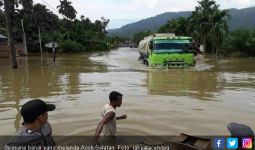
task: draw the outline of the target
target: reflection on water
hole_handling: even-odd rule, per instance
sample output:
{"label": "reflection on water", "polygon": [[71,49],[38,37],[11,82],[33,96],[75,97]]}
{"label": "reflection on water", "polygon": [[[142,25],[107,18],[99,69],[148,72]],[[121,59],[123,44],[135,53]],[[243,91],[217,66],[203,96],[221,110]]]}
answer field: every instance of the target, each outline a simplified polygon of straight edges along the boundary
{"label": "reflection on water", "polygon": [[208,100],[214,97],[214,94],[218,92],[223,89],[223,84],[219,84],[218,85],[219,81],[218,73],[211,71],[203,71],[199,72],[195,71],[172,70],[162,71],[153,70],[148,72],[148,86],[150,93],[150,94],[161,95],[183,96],[191,96],[192,98],[204,100]]}
{"label": "reflection on water", "polygon": [[[100,64],[96,64],[88,60],[87,56],[79,56],[75,55],[73,56],[64,56],[59,58],[56,64],[52,64],[49,59],[47,63],[47,61],[41,66],[39,57],[30,56],[29,58],[18,58],[19,67],[20,68],[16,70],[10,69],[9,64],[5,61],[9,62],[9,60],[0,60],[5,62],[5,64],[0,66],[0,100],[1,120],[11,119],[13,118],[9,116],[4,114],[4,113],[12,111],[12,112],[7,114],[12,114],[13,112],[13,108],[15,108],[16,115],[14,125],[17,131],[19,126],[21,118],[19,113],[20,105],[20,101],[24,99],[25,100],[37,98],[48,97],[55,97],[61,95],[65,95],[80,94],[80,78],[79,76],[81,72],[102,72],[106,71],[106,66]],[[51,102],[56,102],[53,98]]]}
{"label": "reflection on water", "polygon": [[59,58],[57,64],[49,64],[41,66],[38,57],[34,57],[24,58],[19,58],[20,69],[15,70],[7,69],[9,71],[1,70],[1,85],[1,95],[4,99],[2,100],[18,100],[26,98],[36,98],[41,97],[58,95],[65,94],[79,94],[80,92],[79,86],[80,82],[80,73],[85,72],[106,72],[106,66],[99,64],[95,64],[89,61],[87,57],[75,56],[66,56]]}
{"label": "reflection on water", "polygon": [[26,101],[36,98],[40,98],[46,101],[57,105],[56,111],[50,113],[49,118],[54,131],[54,135],[93,135],[100,116],[100,112],[103,105],[108,102],[108,93],[114,89],[123,93],[123,106],[117,110],[119,114],[124,113],[128,114],[128,119],[118,123],[118,133],[122,135],[175,135],[181,132],[200,135],[229,134],[225,126],[230,122],[235,121],[245,123],[251,126],[255,126],[255,119],[253,115],[255,112],[255,74],[254,59],[224,59],[216,60],[209,58],[200,57],[198,63],[195,68],[184,70],[157,70],[149,69],[137,61],[138,54],[136,49],[123,48],[104,53],[81,55],[64,55],[58,56],[56,64],[51,63],[51,59],[45,57],[42,66],[39,57],[35,56],[31,56],[27,58],[18,58],[19,67],[16,71],[10,68],[8,59],[0,59],[0,135],[14,135],[22,121],[19,112],[20,108]]}

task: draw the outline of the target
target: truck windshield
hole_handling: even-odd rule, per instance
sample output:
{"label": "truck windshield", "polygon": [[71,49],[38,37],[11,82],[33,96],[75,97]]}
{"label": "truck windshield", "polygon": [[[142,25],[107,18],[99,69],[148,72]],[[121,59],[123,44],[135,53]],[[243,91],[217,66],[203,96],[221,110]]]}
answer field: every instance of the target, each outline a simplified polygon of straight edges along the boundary
{"label": "truck windshield", "polygon": [[166,40],[162,41],[156,41],[154,44],[154,52],[180,52],[189,50],[191,47],[191,43],[188,41],[175,41]]}

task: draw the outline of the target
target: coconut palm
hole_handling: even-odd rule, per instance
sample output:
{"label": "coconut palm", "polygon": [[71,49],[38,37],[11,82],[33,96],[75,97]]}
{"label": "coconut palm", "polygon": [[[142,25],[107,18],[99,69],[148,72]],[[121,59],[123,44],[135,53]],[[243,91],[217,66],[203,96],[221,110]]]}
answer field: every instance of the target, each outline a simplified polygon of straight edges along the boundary
{"label": "coconut palm", "polygon": [[191,25],[189,30],[192,31],[192,36],[196,37],[199,41],[203,43],[206,51],[208,51],[207,43],[211,44],[212,51],[213,53],[214,50],[217,55],[217,50],[223,40],[223,35],[227,33],[228,31],[228,21],[230,17],[228,11],[224,10],[220,10],[219,7],[214,0],[203,0],[198,2],[199,4],[196,8],[194,12],[192,14],[189,20]]}
{"label": "coconut palm", "polygon": [[212,54],[214,50],[215,52],[215,54],[217,58],[218,48],[221,44],[223,41],[223,36],[227,34],[228,32],[228,22],[230,18],[228,11],[224,10],[219,10],[219,5],[215,5],[213,8],[213,13],[210,21],[210,25],[211,27],[210,32],[212,39]]}
{"label": "coconut palm", "polygon": [[[70,25],[72,25],[72,22],[68,20],[72,20],[76,18],[76,15],[77,13],[73,6],[72,5],[71,6],[72,2],[70,2],[67,0],[60,0],[60,5],[56,7],[59,9],[59,13],[63,15],[67,18],[63,23],[67,22],[66,23],[68,24],[63,24],[63,26],[67,25],[69,29]],[[69,31],[66,32],[68,40],[70,40],[69,35]]]}
{"label": "coconut palm", "polygon": [[213,12],[213,8],[216,4],[217,3],[213,0],[201,0],[203,1],[198,1],[199,6],[196,6],[195,10],[192,15],[191,17],[193,22],[192,23],[196,29],[200,36],[200,42],[201,40],[205,48],[205,50],[207,50],[206,43],[208,37],[210,32],[211,26],[210,22]]}
{"label": "coconut palm", "polygon": [[59,13],[63,15],[69,19],[72,20],[76,18],[76,15],[77,13],[73,6],[72,5],[71,6],[72,2],[70,2],[67,0],[60,0],[60,5],[56,7],[59,9]]}

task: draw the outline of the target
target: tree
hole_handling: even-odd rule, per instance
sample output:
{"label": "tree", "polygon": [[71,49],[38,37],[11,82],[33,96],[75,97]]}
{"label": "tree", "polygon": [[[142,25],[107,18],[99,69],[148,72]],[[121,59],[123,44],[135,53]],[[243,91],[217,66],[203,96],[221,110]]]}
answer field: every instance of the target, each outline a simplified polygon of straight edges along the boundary
{"label": "tree", "polygon": [[13,36],[12,29],[11,18],[12,20],[11,16],[12,12],[11,14],[10,8],[11,8],[9,0],[4,0],[5,11],[6,21],[7,30],[8,34],[8,38],[10,49],[10,54],[12,62],[12,68],[18,68],[16,57],[16,49],[15,51]]}
{"label": "tree", "polygon": [[102,29],[105,34],[107,33],[106,28],[108,24],[110,21],[110,20],[103,17],[101,17]]}
{"label": "tree", "polygon": [[230,17],[228,11],[224,10],[219,10],[219,5],[215,5],[213,8],[213,12],[210,23],[211,28],[210,30],[211,36],[210,36],[212,40],[212,54],[214,50],[215,52],[216,58],[218,54],[218,49],[221,44],[222,44],[224,35],[226,35],[228,32],[228,21]]}
{"label": "tree", "polygon": [[210,23],[210,22],[213,12],[213,8],[216,3],[214,0],[200,0],[202,1],[198,1],[198,3],[199,5],[195,7],[195,11],[192,14],[191,18],[191,22],[195,29],[196,27],[200,37],[200,42],[201,40],[205,48],[205,50],[207,50],[206,41],[208,37],[211,28]]}
{"label": "tree", "polygon": [[187,35],[185,36],[189,35],[188,29],[189,29],[188,25],[189,25],[188,19],[187,19],[183,17],[179,17],[178,19],[173,19],[169,21],[168,22],[168,23],[161,27],[158,32],[161,33],[175,33],[175,34],[180,36],[181,35]]}
{"label": "tree", "polygon": [[24,10],[29,13],[32,13],[33,5],[33,0],[18,0],[19,4],[21,4],[23,8],[23,10]]}
{"label": "tree", "polygon": [[[71,6],[72,2],[70,2],[67,0],[60,0],[60,5],[56,7],[59,9],[59,13],[63,15],[67,18],[69,19],[69,20],[64,20],[66,23],[67,21],[67,25],[69,28],[72,23],[71,21],[68,21],[71,20],[75,19],[76,17],[77,12],[76,11],[72,5]],[[69,30],[66,31],[68,32],[66,32],[68,40],[70,40],[69,35]]]}
{"label": "tree", "polygon": [[[49,13],[49,11],[46,7],[46,6],[40,4],[36,4],[33,9],[33,19],[35,24],[38,29],[38,36],[40,48],[41,58],[41,65],[42,63],[42,51],[43,53],[42,46],[41,30],[41,27],[45,26],[46,25],[47,25],[45,17],[48,16]],[[47,17],[47,19],[51,19],[48,17]]]}
{"label": "tree", "polygon": [[[4,12],[0,9],[0,34],[4,34],[5,36],[6,32],[5,30],[6,26],[6,22],[5,24],[6,21]],[[1,0],[0,2],[1,4]],[[1,7],[1,6],[0,5],[0,7]]]}
{"label": "tree", "polygon": [[[110,20],[103,17],[93,23],[90,19],[83,16],[79,19],[75,19],[76,15],[75,9],[71,6],[71,2],[67,0],[61,0],[60,6],[58,7],[60,12],[66,16],[62,19],[59,19],[57,15],[49,11],[45,5],[39,4],[33,5],[33,0],[8,0],[11,4],[10,11],[12,16],[11,23],[12,27],[13,37],[16,41],[22,41],[22,35],[21,20],[22,18],[24,23],[27,39],[27,43],[29,52],[38,52],[41,46],[49,42],[56,41],[61,44],[62,43],[68,46],[73,45],[74,42],[80,50],[78,51],[89,50],[107,50],[108,46],[106,40],[109,40],[106,36],[107,32],[106,29],[108,24]],[[0,5],[0,27],[5,29],[5,16]],[[16,9],[18,5],[22,5],[21,9]],[[5,33],[3,29],[0,33]]]}
{"label": "tree", "polygon": [[141,40],[143,40],[143,38],[151,35],[153,33],[149,30],[145,30],[147,31],[143,31],[135,33],[133,37],[133,42],[138,45]]}
{"label": "tree", "polygon": [[107,33],[106,28],[107,26],[110,21],[110,20],[103,17],[101,17],[102,31],[104,35],[103,34],[105,43],[107,39],[106,36]]}
{"label": "tree", "polygon": [[59,9],[59,13],[63,15],[69,19],[72,20],[76,18],[76,15],[77,13],[73,6],[72,5],[71,6],[72,2],[70,2],[67,0],[60,0],[60,5],[56,7]]}
{"label": "tree", "polygon": [[191,17],[189,18],[190,22],[190,28],[189,30],[191,34],[191,36],[201,43],[203,43],[205,50],[207,53],[210,49],[213,54],[214,51],[217,57],[218,49],[223,41],[223,36],[227,34],[228,32],[228,22],[230,18],[228,11],[224,10],[220,10],[219,7],[214,0],[202,0],[197,3],[199,4],[192,13]]}
{"label": "tree", "polygon": [[255,55],[255,28],[251,30],[243,29],[239,29],[235,31],[229,33],[227,37],[225,37],[222,45],[220,51],[221,49],[221,54],[225,55],[227,56],[231,54],[234,56],[250,56],[254,57]]}

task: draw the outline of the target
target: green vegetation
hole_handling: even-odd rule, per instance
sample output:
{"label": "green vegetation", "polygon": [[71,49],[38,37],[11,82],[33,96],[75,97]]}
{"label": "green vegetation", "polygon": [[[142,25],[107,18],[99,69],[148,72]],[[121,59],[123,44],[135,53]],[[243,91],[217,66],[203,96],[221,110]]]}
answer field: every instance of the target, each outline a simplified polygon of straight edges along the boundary
{"label": "green vegetation", "polygon": [[179,17],[178,19],[173,19],[169,21],[168,22],[167,24],[161,27],[158,31],[160,33],[175,33],[177,35],[189,35],[188,26],[189,20],[183,17]]}
{"label": "green vegetation", "polygon": [[66,41],[62,41],[60,44],[60,49],[64,52],[81,52],[82,48],[81,44],[76,42],[77,41],[73,41],[67,40]]}
{"label": "green vegetation", "polygon": [[222,47],[219,52],[223,55],[228,56],[238,56],[236,57],[245,56],[250,56],[254,57],[255,55],[255,29],[252,30],[240,29],[230,33],[224,40]]}
{"label": "green vegetation", "polygon": [[[189,17],[183,17],[175,18],[170,20],[164,25],[159,28],[158,33],[174,33],[179,36],[191,36],[196,42],[205,46],[205,52],[211,54],[217,55],[232,56],[255,56],[255,29],[251,30],[239,29],[235,31],[229,32],[229,27],[228,23],[232,21],[228,10],[220,10],[219,7],[214,0],[202,0],[198,1],[198,5]],[[143,37],[148,36],[145,34],[141,34],[147,32],[139,32],[134,35],[134,42]]]}
{"label": "green vegetation", "polygon": [[[26,35],[28,48],[29,52],[40,52],[40,44],[45,52],[51,50],[44,47],[45,44],[54,41],[60,44],[61,51],[66,52],[74,52],[97,51],[108,50],[117,47],[120,43],[124,43],[129,39],[116,36],[107,37],[107,33],[106,28],[110,20],[102,17],[101,19],[94,22],[84,16],[82,16],[78,19],[76,15],[76,10],[68,0],[60,0],[60,4],[57,7],[59,13],[63,15],[60,19],[56,14],[56,11],[52,12],[45,5],[39,4],[33,4],[33,0],[8,0],[10,4],[10,17],[13,35],[16,42],[23,42],[23,32],[21,26],[21,19],[24,23],[24,28]],[[191,36],[200,44],[204,44],[206,52],[212,54],[229,55],[232,53],[241,53],[245,55],[254,56],[254,43],[254,31],[240,30],[235,31],[228,34],[229,28],[228,23],[233,21],[238,12],[234,9],[228,10],[219,10],[219,7],[214,0],[201,0],[193,12],[183,12],[179,14],[184,17],[175,18],[179,15],[169,17],[172,18],[157,31],[153,29],[138,32],[134,34],[133,41],[137,44],[146,36],[150,35],[154,32],[169,32],[181,35]],[[7,36],[6,27],[6,20],[3,9],[4,0],[0,0],[0,34],[3,34]],[[234,12],[235,16],[231,16],[231,21],[230,18],[229,12]],[[255,9],[251,8],[243,11],[251,12]],[[162,19],[158,19],[155,23],[162,23]],[[139,27],[146,29],[143,25]],[[254,19],[250,19],[251,23]],[[164,14],[165,17],[169,15]],[[240,16],[239,20],[243,18]]]}
{"label": "green vegetation", "polygon": [[153,33],[149,30],[145,30],[147,31],[143,31],[135,33],[133,38],[133,42],[137,45],[138,45],[140,41],[144,39],[144,37],[146,37],[152,34]]}
{"label": "green vegetation", "polygon": [[181,17],[177,19],[170,20],[166,25],[162,26],[159,30],[159,32],[172,32],[178,35],[182,35],[191,36],[195,39],[195,41],[205,46],[205,50],[208,54],[208,52],[215,53],[217,56],[218,50],[223,41],[223,37],[228,33],[228,24],[227,24],[230,17],[228,11],[224,10],[219,10],[219,7],[214,0],[201,0],[203,1],[198,1],[198,6],[196,6],[195,11],[193,11],[191,16],[186,19],[182,17]]}
{"label": "green vegetation", "polygon": [[[117,46],[116,41],[112,39],[118,39],[115,37],[107,37],[107,33],[106,28],[110,20],[102,17],[100,20],[96,20],[95,22],[91,22],[91,19],[81,16],[78,20],[76,16],[76,11],[69,0],[60,0],[60,4],[57,8],[59,13],[62,15],[62,20],[56,15],[57,11],[51,12],[45,5],[39,4],[33,4],[33,0],[10,0],[11,11],[11,15],[12,31],[16,42],[23,42],[23,32],[21,26],[21,18],[24,23],[24,29],[26,33],[27,43],[29,52],[40,52],[40,42],[43,50],[51,50],[44,47],[45,44],[54,41],[60,44],[61,51],[66,52],[98,51],[107,50],[112,47]],[[0,28],[5,28],[5,17],[3,9],[1,6],[3,4],[3,0],[0,0],[0,23]],[[6,35],[6,31],[0,29],[0,33]],[[23,9],[16,9],[21,8]]]}
{"label": "green vegetation", "polygon": [[108,47],[113,48],[117,48],[119,44],[123,43],[127,43],[131,40],[128,38],[127,38],[116,36],[110,36],[112,37],[108,37],[107,42],[108,40]]}
{"label": "green vegetation", "polygon": [[[193,12],[189,11],[181,11],[179,12],[168,12],[157,15],[153,17],[147,18],[144,19],[137,22],[131,23],[122,27],[121,28],[108,30],[109,34],[112,34],[125,37],[133,37],[134,33],[135,33],[146,30],[150,30],[154,32],[156,32],[159,28],[167,23],[167,21],[181,17],[187,18],[191,16]],[[255,7],[248,7],[250,8],[236,9],[227,9],[231,17],[231,18],[228,23],[230,31],[233,31],[240,28],[250,29],[254,27],[255,25],[255,21],[254,17],[255,11]]]}

